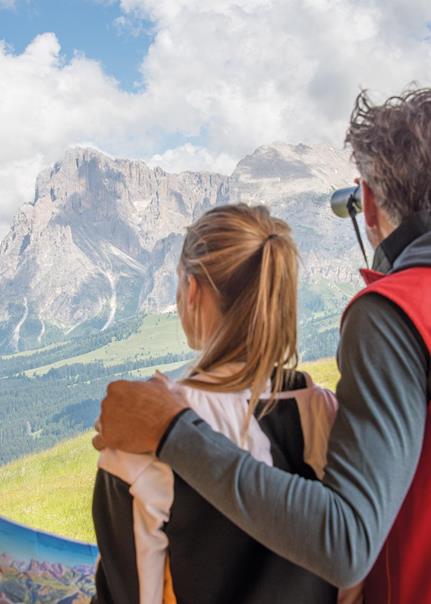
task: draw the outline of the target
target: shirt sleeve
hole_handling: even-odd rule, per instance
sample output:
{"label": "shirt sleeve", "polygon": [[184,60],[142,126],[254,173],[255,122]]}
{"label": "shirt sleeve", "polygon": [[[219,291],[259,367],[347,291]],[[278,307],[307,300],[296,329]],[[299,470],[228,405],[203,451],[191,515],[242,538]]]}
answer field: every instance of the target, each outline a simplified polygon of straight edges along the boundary
{"label": "shirt sleeve", "polygon": [[363,579],[376,559],[413,478],[422,446],[426,418],[427,386],[429,367],[429,355],[421,338],[408,318],[391,302],[374,293],[357,300],[349,310],[344,323],[338,355],[341,378],[337,387],[339,409],[329,443],[326,472],[322,482],[310,481],[258,462],[223,436],[213,431],[190,410],[177,420],[159,453],[160,457],[196,490],[243,530],[275,552],[340,587],[352,586]]}
{"label": "shirt sleeve", "polygon": [[93,516],[99,548],[101,556],[96,575],[97,590],[101,601],[109,601],[146,604],[162,604],[165,562],[168,545],[168,539],[163,529],[164,523],[168,521],[174,496],[174,477],[170,467],[150,454],[136,455],[113,449],[105,448],[100,453],[93,499]]}
{"label": "shirt sleeve", "polygon": [[133,534],[135,542],[137,569],[139,580],[140,604],[162,604],[165,579],[166,558],[168,546],[168,539],[163,529],[163,525],[168,521],[174,496],[174,481],[172,471],[162,462],[152,459],[130,487],[130,493],[133,498],[133,517],[134,521]]}

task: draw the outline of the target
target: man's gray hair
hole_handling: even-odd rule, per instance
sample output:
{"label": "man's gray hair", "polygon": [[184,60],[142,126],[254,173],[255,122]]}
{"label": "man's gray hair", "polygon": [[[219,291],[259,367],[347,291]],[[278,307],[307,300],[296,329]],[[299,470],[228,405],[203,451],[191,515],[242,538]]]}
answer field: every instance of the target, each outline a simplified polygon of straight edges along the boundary
{"label": "man's gray hair", "polygon": [[373,191],[379,206],[387,212],[389,218],[394,225],[398,225],[402,220],[418,211],[426,210],[431,212],[431,88],[410,89],[399,96],[390,97],[383,105],[373,105],[367,91],[362,91],[357,97],[346,136],[346,143],[351,145],[353,158],[361,175],[367,182]]}

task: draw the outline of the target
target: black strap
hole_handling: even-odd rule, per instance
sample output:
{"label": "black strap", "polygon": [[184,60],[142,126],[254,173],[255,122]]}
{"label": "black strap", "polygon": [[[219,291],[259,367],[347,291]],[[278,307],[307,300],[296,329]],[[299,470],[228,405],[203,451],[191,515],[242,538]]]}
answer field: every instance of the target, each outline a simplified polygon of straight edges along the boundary
{"label": "black strap", "polygon": [[355,198],[356,190],[350,195],[347,205],[347,209],[352,220],[357,239],[362,253],[365,261],[366,266],[369,270],[369,264],[364,244],[361,235],[358,223],[356,218],[357,214],[361,211]]}

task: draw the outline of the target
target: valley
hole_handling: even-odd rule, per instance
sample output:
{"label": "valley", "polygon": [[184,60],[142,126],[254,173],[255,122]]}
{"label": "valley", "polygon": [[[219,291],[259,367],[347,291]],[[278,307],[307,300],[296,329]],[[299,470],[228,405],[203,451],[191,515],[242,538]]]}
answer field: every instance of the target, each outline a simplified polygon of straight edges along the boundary
{"label": "valley", "polygon": [[[97,455],[91,444],[92,430],[86,432],[59,444],[43,452],[26,456],[9,464],[0,467],[0,499],[2,503],[2,515],[21,523],[40,529],[76,539],[93,542],[94,538],[91,516],[91,503],[92,491],[96,469]],[[315,382],[334,391],[338,375],[334,359],[326,359],[315,362],[302,364],[301,368],[311,374]]]}
{"label": "valley", "polygon": [[[187,346],[177,316],[172,314],[143,316],[129,325],[130,333],[112,331],[106,338],[106,343],[91,350],[91,339],[67,342],[62,345],[36,351],[32,354],[7,355],[0,358],[0,464],[29,453],[43,450],[92,426],[98,414],[100,402],[104,395],[108,383],[117,379],[141,379],[149,377],[157,369],[173,375],[193,356]],[[97,346],[97,337],[93,342],[93,346]]]}

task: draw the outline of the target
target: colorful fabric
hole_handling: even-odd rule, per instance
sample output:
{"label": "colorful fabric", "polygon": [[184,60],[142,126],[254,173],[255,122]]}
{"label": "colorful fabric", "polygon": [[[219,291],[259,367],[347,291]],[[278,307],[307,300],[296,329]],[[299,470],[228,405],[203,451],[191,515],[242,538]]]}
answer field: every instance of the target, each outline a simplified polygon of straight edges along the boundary
{"label": "colorful fabric", "polygon": [[88,604],[95,592],[94,579],[98,550],[95,545],[73,541],[40,531],[34,530],[0,517],[0,604],[11,604],[19,602],[25,604],[35,603],[42,604]]}

